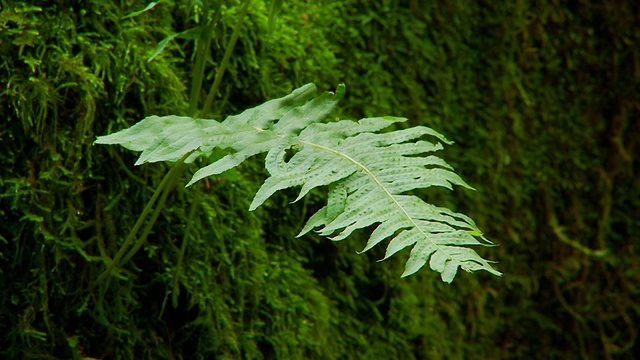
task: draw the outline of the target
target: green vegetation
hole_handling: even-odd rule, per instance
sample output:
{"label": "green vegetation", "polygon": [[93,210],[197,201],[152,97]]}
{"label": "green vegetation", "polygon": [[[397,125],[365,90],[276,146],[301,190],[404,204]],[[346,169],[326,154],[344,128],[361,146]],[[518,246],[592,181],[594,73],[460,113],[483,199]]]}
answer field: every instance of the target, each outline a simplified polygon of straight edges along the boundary
{"label": "green vegetation", "polygon": [[[201,157],[209,157],[216,149],[227,150],[226,155],[195,172],[187,187],[207,177],[232,170],[254,155],[266,153],[265,166],[270,175],[255,195],[249,210],[255,210],[277,191],[296,186],[303,187],[294,203],[317,187],[329,186],[327,205],[313,214],[298,237],[320,226],[320,234],[337,241],[347,238],[354,231],[378,223],[363,252],[391,237],[385,259],[406,247],[413,246],[403,277],[415,273],[428,261],[432,270],[440,272],[443,281],[451,283],[460,267],[467,271],[485,270],[495,275],[502,275],[474,251],[463,245],[481,245],[476,236],[489,243],[471,219],[464,215],[430,205],[413,195],[402,195],[407,191],[435,186],[451,189],[453,184],[471,189],[446,162],[435,156],[421,157],[416,155],[442,150],[442,144],[419,140],[426,134],[450,144],[444,136],[427,127],[417,127],[385,133],[376,132],[407,119],[389,116],[322,123],[345,93],[344,85],[339,86],[336,94],[328,92],[314,98],[316,86],[308,83],[287,96],[270,101],[220,121],[174,116],[148,117],[128,129],[96,139],[98,144],[119,144],[131,150],[142,152],[136,164],[164,161],[176,162],[178,168]],[[164,179],[156,194],[174,177],[175,167]],[[104,276],[109,276],[122,257],[117,255]],[[129,236],[122,248],[128,247],[134,236]]]}
{"label": "green vegetation", "polygon": [[[568,3],[522,1],[486,4],[472,1],[433,4],[419,1],[250,2],[240,27],[245,2],[159,2],[145,11],[149,2],[25,2],[2,0],[0,28],[0,256],[0,357],[10,359],[155,358],[340,359],[633,358],[640,319],[638,257],[640,185],[637,179],[639,140],[639,9],[635,0]],[[329,193],[320,188],[292,205],[298,194],[288,189],[274,195],[256,211],[247,211],[266,174],[260,162],[249,159],[235,169],[182,188],[190,173],[225,156],[222,151],[179,168],[156,164],[136,166],[134,154],[114,147],[92,146],[97,135],[117,133],[149,115],[220,119],[258,105],[310,82],[327,91],[343,81],[349,90],[344,101],[330,117],[345,119],[394,114],[409,118],[398,129],[428,126],[457,141],[441,155],[478,191],[414,191],[425,200],[469,215],[499,247],[481,249],[484,257],[498,260],[505,277],[460,273],[453,284],[444,284],[436,273],[424,271],[399,279],[408,250],[377,264],[385,254],[380,246],[358,255],[371,231],[355,231],[348,242],[333,243],[315,234],[294,238],[310,216],[322,208]],[[154,194],[157,198],[129,245],[114,262]],[[112,275],[97,281],[111,265]]]}

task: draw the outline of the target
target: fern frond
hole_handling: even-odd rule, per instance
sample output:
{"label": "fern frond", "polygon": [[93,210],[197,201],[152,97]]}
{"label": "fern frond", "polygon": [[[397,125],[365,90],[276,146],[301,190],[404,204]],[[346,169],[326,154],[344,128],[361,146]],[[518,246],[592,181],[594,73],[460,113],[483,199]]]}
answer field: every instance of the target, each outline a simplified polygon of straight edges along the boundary
{"label": "fern frond", "polygon": [[[238,165],[251,156],[266,152],[265,166],[270,175],[257,192],[250,206],[253,211],[278,190],[301,186],[296,202],[316,187],[329,186],[327,205],[311,217],[298,236],[303,235],[314,229],[336,241],[347,238],[353,231],[377,224],[363,251],[367,251],[384,240],[390,239],[384,259],[407,247],[413,246],[403,276],[412,275],[429,261],[430,268],[440,273],[443,281],[451,283],[459,268],[468,271],[484,270],[496,275],[502,275],[468,246],[490,244],[470,218],[445,208],[436,207],[406,192],[436,186],[452,189],[456,185],[471,189],[443,159],[431,154],[442,149],[442,143],[451,144],[444,136],[430,128],[422,126],[382,133],[378,131],[407,119],[395,117],[382,117],[322,123],[344,94],[344,85],[339,86],[336,94],[327,92],[314,99],[315,85],[308,84],[282,98],[270,101],[220,122],[172,116],[162,118],[150,116],[129,129],[108,136],[98,137],[97,144],[120,144],[132,150],[143,151],[137,164],[158,161],[175,161],[192,151],[188,161],[211,153],[215,147],[226,150],[228,155],[196,172],[187,186],[205,177],[221,173]],[[437,142],[423,140],[425,136],[436,138]]]}
{"label": "fern frond", "polygon": [[385,259],[405,247],[414,246],[402,276],[412,275],[430,259],[430,268],[441,273],[443,282],[451,282],[459,267],[468,271],[485,270],[497,275],[501,275],[474,251],[461,246],[482,245],[472,234],[481,234],[474,222],[467,216],[428,204],[415,196],[402,194],[413,189],[441,186],[452,190],[452,184],[472,189],[443,160],[435,156],[420,157],[421,154],[442,150],[442,145],[418,139],[425,135],[431,135],[446,143],[444,136],[427,127],[417,127],[380,134],[371,132],[397,121],[406,121],[401,118],[372,118],[356,122],[344,120],[336,123],[313,125],[302,131],[298,139],[299,151],[285,163],[282,150],[277,156],[267,156],[267,167],[271,174],[257,194],[250,208],[255,208],[276,190],[292,186],[303,186],[297,201],[314,187],[333,184],[328,196],[328,205],[311,217],[299,236],[319,227],[319,235],[332,236],[333,241],[345,239],[354,231],[378,223],[363,251],[367,251],[385,239],[391,238]]}

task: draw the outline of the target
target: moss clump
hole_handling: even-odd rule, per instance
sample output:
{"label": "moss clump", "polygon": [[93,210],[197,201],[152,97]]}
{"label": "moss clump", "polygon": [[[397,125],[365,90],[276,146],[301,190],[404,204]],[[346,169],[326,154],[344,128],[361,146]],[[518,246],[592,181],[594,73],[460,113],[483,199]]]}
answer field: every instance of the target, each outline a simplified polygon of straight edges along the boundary
{"label": "moss clump", "polygon": [[[263,2],[254,1],[212,113],[216,119],[289,92],[294,87],[311,81],[326,89],[343,80],[349,89],[342,116],[403,115],[438,129],[459,143],[444,154],[479,192],[452,197],[429,191],[445,205],[469,213],[500,247],[492,251],[506,277],[500,280],[482,276],[460,276],[452,287],[440,283],[435,274],[424,273],[401,281],[402,257],[378,264],[381,253],[355,254],[358,245],[336,244],[312,236],[294,241],[304,217],[319,205],[313,196],[305,204],[284,206],[291,199],[284,194],[253,214],[245,210],[263,177],[257,166],[245,165],[236,175],[209,179],[195,189],[172,192],[146,245],[107,283],[93,282],[109,263],[167,169],[160,165],[133,168],[134,154],[90,146],[96,135],[117,131],[149,115],[185,114],[193,43],[179,38],[151,63],[146,61],[162,38],[195,25],[203,17],[190,2],[161,2],[152,10],[130,19],[122,17],[145,6],[91,0],[82,6],[65,2],[35,6],[5,2],[0,17],[0,109],[4,115],[0,130],[0,356],[7,358],[300,358],[453,358],[600,357],[632,358],[639,317],[636,263],[640,186],[636,177],[638,145],[638,5],[633,1],[568,4],[522,2],[484,5],[469,1],[432,5],[411,1],[287,2],[273,35],[265,38],[268,10]],[[237,18],[238,4],[226,2],[212,46],[208,77],[210,83]],[[193,227],[182,265],[177,268],[183,232],[189,222]],[[196,216],[188,216],[195,200]]]}

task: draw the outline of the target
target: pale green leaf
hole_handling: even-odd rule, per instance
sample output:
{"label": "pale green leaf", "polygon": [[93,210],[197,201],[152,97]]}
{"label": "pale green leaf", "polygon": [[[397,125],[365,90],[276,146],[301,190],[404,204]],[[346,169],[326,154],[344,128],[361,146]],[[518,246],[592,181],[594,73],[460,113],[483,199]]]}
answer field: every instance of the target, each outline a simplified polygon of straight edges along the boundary
{"label": "pale green leaf", "polygon": [[326,92],[314,98],[316,87],[308,84],[279,99],[272,100],[236,115],[227,117],[223,122],[174,116],[149,117],[128,129],[96,139],[98,144],[120,144],[132,150],[142,152],[137,162],[175,161],[190,153],[187,162],[216,151],[224,153],[211,163],[196,171],[188,185],[206,177],[234,169],[249,157],[265,153],[265,167],[269,175],[255,195],[249,209],[253,211],[279,190],[295,187],[301,187],[295,202],[317,187],[329,186],[327,204],[312,216],[298,235],[303,235],[314,229],[321,235],[336,241],[349,237],[354,231],[370,227],[374,228],[363,251],[367,251],[388,239],[385,259],[408,247],[412,248],[402,276],[414,274],[426,264],[441,275],[443,282],[452,282],[459,268],[469,272],[483,270],[495,275],[502,275],[470,247],[491,244],[468,216],[430,204],[408,192],[435,186],[451,189],[455,186],[471,189],[443,159],[434,154],[451,142],[435,130],[423,126],[380,132],[395,123],[407,120],[394,117],[367,118],[356,121],[348,120],[326,121],[345,91],[344,85],[339,85],[335,93]]}
{"label": "pale green leaf", "polygon": [[326,211],[327,211],[326,218],[327,221],[333,221],[337,216],[343,212],[346,204],[347,194],[346,189],[343,184],[338,183],[336,184],[331,184],[329,188]]}
{"label": "pale green leaf", "polygon": [[204,27],[202,26],[199,26],[183,31],[179,33],[175,33],[168,36],[159,42],[154,52],[149,58],[146,62],[150,62],[158,56],[174,38],[178,37],[179,38],[189,39],[193,40],[199,38],[200,34]]}
{"label": "pale green leaf", "polygon": [[150,3],[143,9],[142,10],[133,12],[121,18],[124,19],[125,19],[137,16],[148,11],[152,9],[160,3],[162,1],[157,1],[159,2],[152,2]]}
{"label": "pale green leaf", "polygon": [[[135,165],[149,162],[170,161],[177,161],[189,152],[203,148],[211,148],[211,143],[215,143],[218,147],[225,148],[231,145],[229,139],[233,139],[235,133],[230,133],[219,123],[214,120],[195,119],[170,115],[162,117],[154,116],[148,117],[131,127],[110,135],[98,137],[94,144],[119,144],[132,151],[143,151]],[[191,159],[186,162],[194,161]]]}
{"label": "pale green leaf", "polygon": [[459,265],[458,261],[452,260],[448,260],[450,261],[447,261],[444,268],[442,269],[441,274],[441,278],[443,282],[447,283],[451,283],[453,280],[457,272]]}

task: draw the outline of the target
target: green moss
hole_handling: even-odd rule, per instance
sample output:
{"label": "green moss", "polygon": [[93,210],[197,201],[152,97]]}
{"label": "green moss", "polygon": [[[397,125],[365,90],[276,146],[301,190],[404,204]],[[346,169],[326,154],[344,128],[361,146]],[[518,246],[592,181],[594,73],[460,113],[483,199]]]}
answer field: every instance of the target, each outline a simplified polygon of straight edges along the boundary
{"label": "green moss", "polygon": [[[245,210],[264,175],[251,164],[240,169],[236,178],[212,178],[195,190],[175,189],[144,247],[108,284],[93,283],[116,252],[166,170],[161,165],[132,167],[134,155],[91,146],[95,134],[111,133],[150,115],[185,114],[193,43],[177,39],[153,62],[146,61],[162,38],[195,25],[201,17],[190,2],[164,2],[137,17],[122,18],[148,4],[92,1],[82,7],[65,3],[35,7],[5,2],[0,17],[0,109],[4,117],[0,131],[0,355],[7,358],[235,358],[448,358],[607,357],[632,358],[639,310],[636,301],[638,211],[638,96],[637,5],[630,1],[569,4],[519,2],[485,5],[470,2],[430,5],[417,1],[286,2],[273,35],[266,37],[268,6],[254,0],[214,110],[217,118],[287,93],[295,86],[311,81],[328,90],[343,80],[350,89],[341,116],[402,115],[438,129],[458,143],[443,153],[479,192],[452,196],[430,191],[425,195],[471,215],[499,247],[482,253],[500,260],[501,280],[480,276],[462,276],[450,287],[428,273],[401,280],[403,258],[377,263],[381,253],[358,255],[358,240],[338,244],[312,236],[294,239],[306,215],[318,207],[318,198],[311,197],[305,204],[286,205],[293,197],[283,194],[253,214]],[[236,20],[237,3],[226,3],[213,42],[206,85],[210,84]],[[176,267],[191,204],[195,200],[199,209],[179,272]],[[593,257],[574,245],[609,252],[605,257]],[[171,292],[176,281],[181,292],[174,308]]]}

